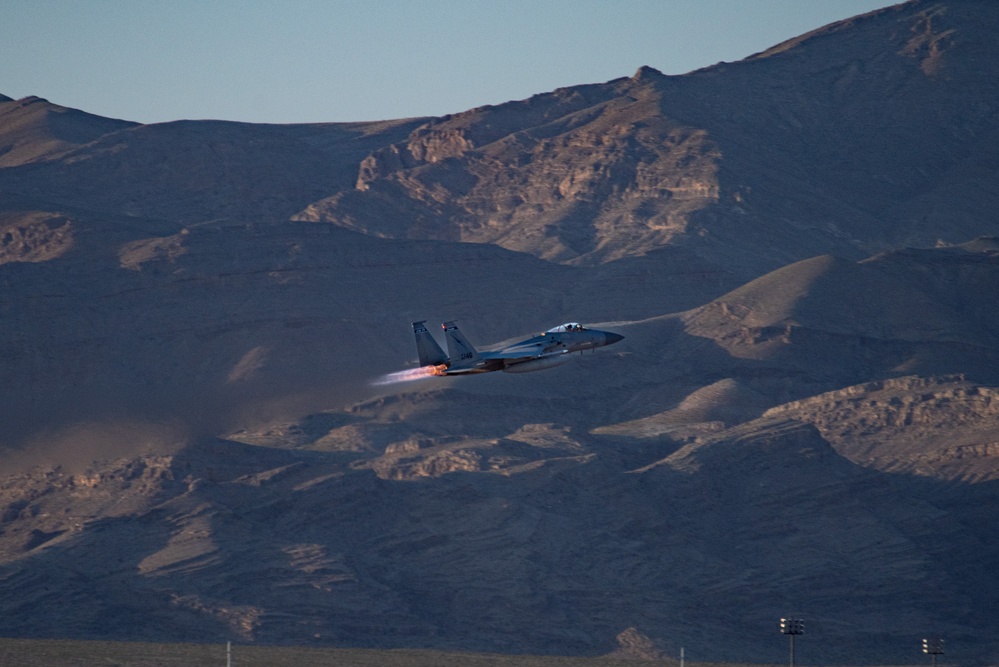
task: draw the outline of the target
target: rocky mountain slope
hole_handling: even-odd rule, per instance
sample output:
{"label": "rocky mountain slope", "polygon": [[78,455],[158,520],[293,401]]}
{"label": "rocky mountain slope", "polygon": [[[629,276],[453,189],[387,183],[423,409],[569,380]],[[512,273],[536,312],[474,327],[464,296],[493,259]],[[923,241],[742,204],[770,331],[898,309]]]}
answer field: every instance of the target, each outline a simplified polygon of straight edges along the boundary
{"label": "rocky mountain slope", "polygon": [[[575,87],[432,121],[363,161],[355,189],[313,204],[300,216],[400,238],[441,238],[493,243],[557,261],[592,264],[680,245],[728,271],[738,262],[742,279],[825,252],[857,260],[882,249],[966,240],[993,230],[998,84],[985,72],[999,54],[994,40],[980,38],[999,27],[999,19],[979,2],[917,2],[883,10],[810,33],[739,63],[724,63],[680,77],[667,77],[650,68],[605,84]],[[959,209],[949,205],[958,190],[964,199]]]}
{"label": "rocky mountain slope", "polygon": [[[942,633],[955,663],[996,662],[997,477],[999,472],[999,222],[996,47],[999,7],[963,0],[917,0],[820,29],[747,59],[671,78],[645,67],[632,76],[439,118],[273,127],[207,120],[145,125],[97,117],[36,98],[0,99],[0,609],[0,633],[10,635],[456,648],[508,653],[675,655],[681,646],[695,659],[777,663],[786,657],[775,619],[791,613],[807,619],[800,659],[813,663],[912,663],[923,635]],[[573,319],[620,331],[626,340],[550,371],[373,386],[379,376],[415,363],[410,321],[458,318],[471,341],[485,346]]]}

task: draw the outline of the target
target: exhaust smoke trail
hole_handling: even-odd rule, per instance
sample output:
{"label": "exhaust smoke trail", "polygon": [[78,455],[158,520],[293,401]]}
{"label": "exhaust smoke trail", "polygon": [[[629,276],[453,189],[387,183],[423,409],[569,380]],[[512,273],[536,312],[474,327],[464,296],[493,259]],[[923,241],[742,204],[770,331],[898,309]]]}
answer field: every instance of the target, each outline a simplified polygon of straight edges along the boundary
{"label": "exhaust smoke trail", "polygon": [[374,386],[381,386],[409,382],[426,378],[442,375],[437,366],[425,366],[418,368],[395,372],[384,375],[370,383]]}

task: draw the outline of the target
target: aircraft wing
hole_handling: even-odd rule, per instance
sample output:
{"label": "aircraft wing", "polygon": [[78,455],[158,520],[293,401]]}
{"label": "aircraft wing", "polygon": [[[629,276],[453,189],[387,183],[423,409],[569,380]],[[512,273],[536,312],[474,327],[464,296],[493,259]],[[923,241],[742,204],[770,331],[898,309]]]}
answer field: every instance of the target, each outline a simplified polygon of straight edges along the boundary
{"label": "aircraft wing", "polygon": [[551,350],[539,344],[529,344],[527,345],[518,345],[495,351],[484,352],[480,354],[485,358],[495,359],[514,360],[520,359],[525,360],[549,356],[557,356],[562,354],[566,351],[562,349]]}

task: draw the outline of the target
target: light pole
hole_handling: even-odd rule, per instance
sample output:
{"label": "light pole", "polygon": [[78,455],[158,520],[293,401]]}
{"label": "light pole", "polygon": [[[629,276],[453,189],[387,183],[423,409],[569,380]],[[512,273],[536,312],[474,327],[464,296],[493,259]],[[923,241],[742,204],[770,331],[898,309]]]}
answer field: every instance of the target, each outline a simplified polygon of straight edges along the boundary
{"label": "light pole", "polygon": [[944,654],[944,640],[937,636],[938,637],[924,638],[922,641],[923,652],[931,656],[931,663],[933,667],[936,667],[937,661],[937,656]]}
{"label": "light pole", "polygon": [[804,621],[801,619],[789,617],[780,619],[780,627],[781,633],[789,636],[789,666],[794,667],[794,639],[796,635],[802,635],[804,632]]}

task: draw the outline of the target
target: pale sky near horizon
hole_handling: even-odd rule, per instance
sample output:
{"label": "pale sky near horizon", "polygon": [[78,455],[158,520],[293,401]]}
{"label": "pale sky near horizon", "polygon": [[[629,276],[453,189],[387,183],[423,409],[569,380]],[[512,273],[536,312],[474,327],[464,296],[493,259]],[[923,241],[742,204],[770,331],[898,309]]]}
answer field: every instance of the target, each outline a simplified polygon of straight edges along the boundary
{"label": "pale sky near horizon", "polygon": [[834,21],[895,4],[890,0],[381,0],[350,2],[339,0],[0,0],[0,94],[17,99],[32,94],[95,114],[147,123],[204,118],[271,123],[364,121],[455,113],[486,104],[497,104],[572,85],[602,82],[632,74],[645,64],[668,74],[681,74],[722,61],[734,61]]}

